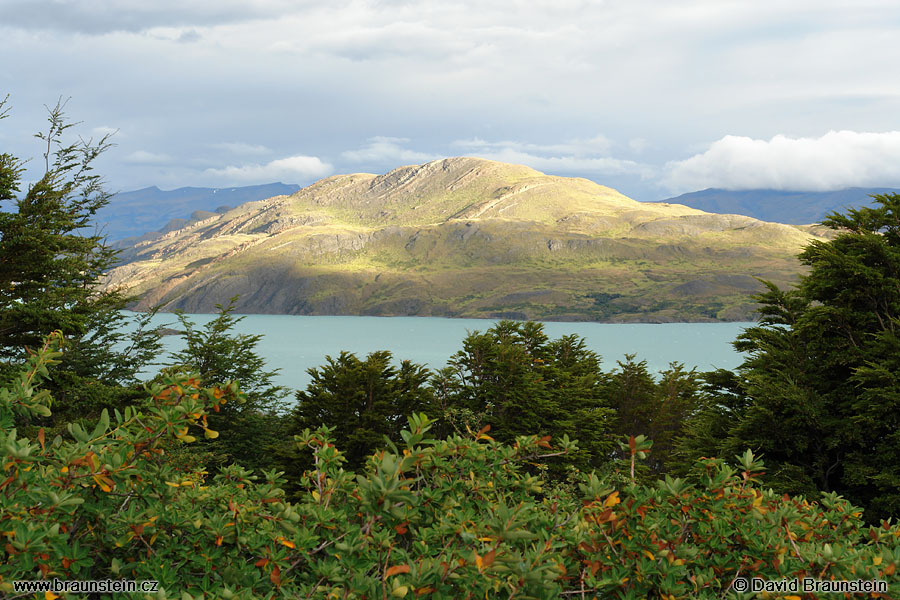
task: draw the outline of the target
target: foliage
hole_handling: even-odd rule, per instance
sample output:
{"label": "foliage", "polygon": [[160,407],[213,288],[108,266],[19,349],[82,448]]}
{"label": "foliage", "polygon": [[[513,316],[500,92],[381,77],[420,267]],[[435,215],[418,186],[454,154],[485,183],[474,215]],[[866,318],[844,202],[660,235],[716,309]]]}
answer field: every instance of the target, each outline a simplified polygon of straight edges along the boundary
{"label": "foliage", "polygon": [[739,370],[742,390],[751,400],[730,427],[723,449],[731,453],[747,446],[764,453],[772,467],[772,481],[779,490],[794,493],[809,493],[814,490],[835,491],[863,506],[874,521],[900,513],[900,491],[895,483],[900,479],[900,410],[897,380],[900,321],[900,195],[874,196],[876,207],[849,210],[845,215],[832,214],[823,223],[839,232],[836,238],[827,242],[813,241],[799,257],[810,269],[797,288],[785,291],[771,284],[760,297],[762,318],[758,326],[747,329],[734,345],[750,355]]}
{"label": "foliage", "polygon": [[699,392],[695,410],[686,417],[681,434],[676,439],[670,470],[672,475],[686,475],[697,461],[708,456],[728,456],[730,447],[728,436],[733,426],[745,412],[751,400],[744,391],[742,379],[733,372],[723,369],[699,374]]}
{"label": "foliage", "polygon": [[442,432],[462,431],[466,425],[476,429],[484,425],[490,426],[492,436],[502,442],[512,442],[520,435],[532,434],[579,437],[581,450],[566,461],[582,468],[601,465],[606,461],[613,444],[611,433],[612,412],[604,398],[605,376],[600,369],[600,357],[587,348],[583,339],[571,334],[552,341],[544,334],[542,324],[534,322],[517,322],[505,320],[497,323],[484,333],[473,332],[463,340],[463,348],[449,360],[449,367],[439,372],[433,383],[442,419]]}
{"label": "foliage", "polygon": [[248,468],[271,468],[273,447],[281,435],[279,414],[284,408],[283,399],[289,394],[287,389],[272,382],[278,371],[265,370],[265,361],[255,350],[262,336],[234,333],[234,327],[244,318],[233,316],[237,297],[233,297],[227,305],[217,305],[218,315],[199,329],[188,317],[180,312],[176,314],[182,328],[185,348],[171,357],[176,369],[198,374],[202,380],[219,386],[237,381],[246,398],[245,402],[238,404],[234,403],[218,407],[208,420],[212,428],[225,434],[222,438],[205,440],[201,445],[203,451],[210,453],[210,467],[215,469],[235,461]]}
{"label": "foliage", "polygon": [[[121,311],[129,299],[115,290],[97,291],[103,273],[115,264],[116,254],[99,232],[87,233],[92,216],[110,200],[101,178],[92,171],[95,160],[111,146],[108,135],[96,142],[80,138],[71,144],[64,140],[76,124],[67,121],[62,100],[48,110],[48,131],[36,135],[44,145],[44,174],[18,198],[24,162],[6,153],[0,155],[0,201],[9,201],[13,208],[0,211],[0,360],[0,381],[14,373],[24,357],[22,348],[38,346],[49,331],[60,330],[68,338],[68,349],[53,386],[58,405],[58,416],[69,418],[98,414],[100,409],[116,405],[132,395],[121,387],[136,384],[135,374],[159,349],[158,336],[147,330],[145,320],[139,319],[134,334],[122,332],[127,319]],[[4,101],[0,103],[0,118],[6,115]]]}
{"label": "foliage", "polygon": [[671,363],[668,369],[661,372],[658,382],[648,371],[646,361],[635,361],[634,354],[627,354],[624,361],[618,361],[618,368],[612,372],[607,385],[607,393],[617,414],[616,429],[619,434],[627,436],[644,436],[654,440],[653,450],[646,464],[650,472],[656,475],[667,472],[675,461],[676,440],[683,434],[689,417],[696,411],[699,400],[700,377],[694,369],[688,371],[679,363]]}
{"label": "foliage", "polygon": [[[354,353],[342,352],[336,359],[327,355],[325,366],[308,370],[312,380],[306,389],[297,393],[297,405],[288,418],[287,428],[288,436],[298,434],[305,429],[315,429],[322,425],[330,427],[336,443],[343,449],[348,469],[359,470],[373,452],[383,446],[385,438],[399,442],[406,415],[421,412],[431,412],[433,396],[427,384],[431,373],[425,366],[402,360],[399,368],[391,365],[392,357],[388,351],[378,351],[368,355],[365,360],[360,360]],[[312,466],[311,457],[307,451],[299,452],[292,446],[286,453],[282,448],[281,467],[290,475],[298,475]]]}
{"label": "foliage", "polygon": [[[35,578],[160,580],[163,590],[150,598],[370,597],[505,598],[607,597],[672,599],[742,597],[727,590],[737,576],[878,579],[892,584],[886,598],[899,594],[895,576],[900,557],[900,526],[863,526],[860,511],[832,493],[817,502],[780,496],[759,487],[760,462],[749,452],[739,457],[736,469],[714,459],[700,463],[690,481],[668,478],[653,485],[585,476],[577,489],[549,488],[523,466],[576,448],[570,441],[553,447],[537,436],[521,436],[512,444],[500,444],[482,433],[439,441],[427,437],[431,423],[427,416],[411,416],[401,444],[376,453],[358,476],[342,469],[344,458],[327,428],[301,433],[296,442],[314,453],[314,467],[300,482],[304,490],[297,503],[286,502],[278,474],[270,472],[259,478],[234,465],[211,477],[197,468],[185,470],[171,459],[170,449],[194,441],[194,432],[204,431],[211,408],[242,400],[236,386],[203,388],[197,378],[178,374],[153,385],[142,406],[103,414],[94,428],[70,427],[71,440],[21,437],[5,423],[0,435],[4,480],[0,485],[0,533],[6,554],[0,562],[0,588],[9,593],[12,581]],[[16,411],[45,411],[47,399],[35,387],[56,355],[57,336],[33,356],[15,388],[0,391],[0,415]],[[637,459],[643,447],[634,439],[629,452]]]}

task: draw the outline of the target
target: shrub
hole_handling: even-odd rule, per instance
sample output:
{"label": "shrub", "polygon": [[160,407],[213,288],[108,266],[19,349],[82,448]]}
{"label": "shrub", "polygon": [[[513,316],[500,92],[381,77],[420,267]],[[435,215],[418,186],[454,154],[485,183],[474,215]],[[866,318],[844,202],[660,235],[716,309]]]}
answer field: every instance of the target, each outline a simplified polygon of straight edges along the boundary
{"label": "shrub", "polygon": [[[209,411],[242,398],[235,384],[205,389],[195,376],[175,375],[148,388],[148,399],[140,406],[104,414],[90,431],[73,424],[70,439],[20,438],[12,427],[14,412],[46,414],[49,397],[35,387],[58,356],[58,334],[29,359],[28,368],[10,389],[0,390],[0,445],[4,478],[0,485],[0,535],[5,554],[0,565],[0,589],[8,592],[14,580],[43,578],[159,580],[163,589],[151,598],[175,598],[502,598],[613,597],[670,599],[740,597],[727,590],[737,576],[879,579],[891,582],[890,598],[900,592],[894,580],[900,557],[900,527],[887,522],[875,528],[862,525],[861,512],[837,496],[825,496],[818,502],[777,496],[759,486],[761,463],[746,452],[736,470],[717,459],[701,462],[691,481],[667,478],[653,485],[636,484],[629,469],[605,480],[590,474],[577,486],[548,486],[524,467],[577,449],[567,437],[552,446],[550,437],[520,436],[511,445],[494,442],[485,430],[440,441],[427,438],[431,423],[426,416],[411,416],[401,444],[374,453],[358,476],[342,469],[344,458],[327,427],[301,433],[295,442],[313,452],[314,467],[302,477],[299,501],[286,502],[279,473],[269,472],[258,477],[235,465],[211,478],[191,460],[179,460],[178,448],[198,435],[217,436],[207,425]],[[649,446],[637,438],[628,444],[632,464]]]}

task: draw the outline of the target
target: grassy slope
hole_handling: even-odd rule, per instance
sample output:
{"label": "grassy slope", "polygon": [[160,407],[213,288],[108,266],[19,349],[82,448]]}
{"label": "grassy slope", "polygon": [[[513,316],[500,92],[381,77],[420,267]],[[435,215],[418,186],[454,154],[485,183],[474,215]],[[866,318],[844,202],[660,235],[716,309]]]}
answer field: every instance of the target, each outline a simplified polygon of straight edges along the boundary
{"label": "grassy slope", "polygon": [[162,302],[171,310],[208,311],[234,294],[241,294],[240,309],[246,312],[305,314],[400,314],[626,321],[744,319],[752,317],[752,292],[760,288],[754,277],[764,277],[783,285],[792,282],[801,269],[794,256],[811,235],[800,228],[762,222],[738,215],[713,215],[679,205],[643,204],[587,180],[547,176],[526,167],[460,157],[399,169],[385,175],[358,174],[329,177],[289,197],[250,203],[129,250],[132,262],[111,273],[111,282],[145,294],[139,308]]}

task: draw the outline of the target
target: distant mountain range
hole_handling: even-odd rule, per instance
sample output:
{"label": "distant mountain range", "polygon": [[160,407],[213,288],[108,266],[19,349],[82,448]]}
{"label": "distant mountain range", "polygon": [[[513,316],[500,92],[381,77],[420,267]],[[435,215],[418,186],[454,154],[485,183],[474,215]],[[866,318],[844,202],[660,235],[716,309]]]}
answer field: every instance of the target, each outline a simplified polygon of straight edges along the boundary
{"label": "distant mountain range", "polygon": [[788,286],[803,269],[794,256],[815,236],[815,228],[763,222],[746,216],[712,214],[674,203],[642,203],[586,179],[549,176],[527,167],[471,158],[452,158],[393,170],[385,175],[357,174],[331,176],[290,195],[247,203],[230,210],[202,213],[180,228],[127,244],[122,254],[124,264],[110,272],[107,284],[141,295],[138,310],[155,305],[192,312],[209,312],[239,293],[239,313],[407,315],[614,321],[684,321],[747,320],[754,316],[753,294],[762,288],[755,276]]}
{"label": "distant mountain range", "polygon": [[900,189],[892,188],[851,188],[842,190],[825,192],[800,192],[760,189],[735,191],[711,188],[670,198],[662,202],[682,204],[708,212],[724,214],[740,214],[766,221],[793,224],[807,224],[818,223],[830,212],[842,212],[848,207],[856,208],[872,205],[870,194],[900,193]]}
{"label": "distant mountain range", "polygon": [[149,232],[167,232],[184,226],[190,221],[192,213],[203,211],[193,217],[198,218],[218,209],[226,210],[249,201],[259,200],[279,195],[288,195],[298,191],[299,186],[280,183],[244,187],[218,188],[183,187],[169,191],[161,190],[155,186],[133,191],[119,193],[112,197],[110,203],[99,211],[95,217],[95,221],[110,241],[118,241],[125,238],[142,236]]}

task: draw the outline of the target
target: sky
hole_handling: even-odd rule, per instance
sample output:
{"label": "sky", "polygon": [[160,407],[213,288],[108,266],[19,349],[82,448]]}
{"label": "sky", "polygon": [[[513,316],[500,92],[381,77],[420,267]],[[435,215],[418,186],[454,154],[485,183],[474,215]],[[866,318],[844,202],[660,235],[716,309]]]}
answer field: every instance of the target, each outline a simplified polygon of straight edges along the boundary
{"label": "sky", "polygon": [[279,181],[306,185],[328,175],[355,172],[383,173],[397,167],[452,156],[473,156],[528,165],[546,173],[589,178],[639,200],[656,200],[711,187],[739,189],[831,190],[857,186],[900,186],[900,2],[882,0],[493,0],[0,0],[0,98],[8,94],[9,117],[0,123],[0,150],[32,159],[25,179],[39,177],[42,149],[32,135],[46,126],[46,106],[67,98],[66,115],[80,124],[68,131],[94,141],[111,132],[114,145],[95,166],[115,192],[155,185],[166,190],[184,186],[226,187]]}

